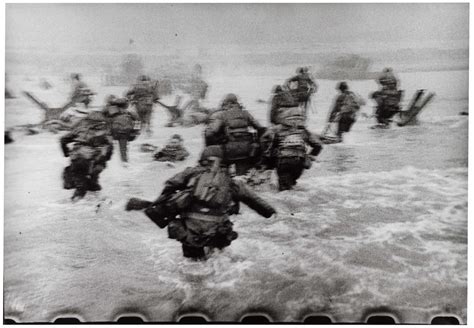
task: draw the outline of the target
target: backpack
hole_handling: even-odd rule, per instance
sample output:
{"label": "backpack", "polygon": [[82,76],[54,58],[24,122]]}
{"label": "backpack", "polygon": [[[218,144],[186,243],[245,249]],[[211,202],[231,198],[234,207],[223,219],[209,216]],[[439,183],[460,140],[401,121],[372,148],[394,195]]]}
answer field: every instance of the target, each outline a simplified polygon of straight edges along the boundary
{"label": "backpack", "polygon": [[112,133],[115,134],[120,133],[127,134],[133,131],[134,129],[134,121],[130,114],[126,112],[122,112],[112,118],[112,125],[111,123]]}
{"label": "backpack", "polygon": [[341,114],[354,114],[360,109],[360,105],[358,97],[352,92],[348,91],[350,92],[347,92],[342,102],[341,107]]}
{"label": "backpack", "polygon": [[219,209],[224,208],[232,201],[231,184],[232,180],[226,169],[220,168],[220,161],[216,161],[212,167],[205,171],[199,176],[194,184],[193,199],[202,207],[213,209]]}
{"label": "backpack", "polygon": [[77,135],[76,141],[81,144],[85,144],[94,147],[103,145],[108,143],[108,138],[109,133],[106,128],[105,122],[101,122],[91,121],[86,118],[78,123],[74,130]]}
{"label": "backpack", "polygon": [[280,139],[278,147],[279,153],[279,157],[306,157],[306,143],[303,135],[303,131],[299,129],[292,129]]}
{"label": "backpack", "polygon": [[229,160],[234,160],[243,159],[249,157],[252,150],[252,145],[254,142],[254,135],[248,129],[248,120],[244,113],[241,109],[229,109],[225,114],[225,135],[226,139],[225,148],[226,158]]}

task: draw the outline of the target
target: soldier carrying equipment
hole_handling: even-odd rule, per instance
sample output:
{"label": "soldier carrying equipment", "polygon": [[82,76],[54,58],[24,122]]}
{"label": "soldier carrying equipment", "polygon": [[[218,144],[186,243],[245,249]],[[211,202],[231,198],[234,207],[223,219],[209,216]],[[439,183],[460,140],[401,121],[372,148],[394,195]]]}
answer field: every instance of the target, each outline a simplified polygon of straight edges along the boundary
{"label": "soldier carrying equipment", "polygon": [[[73,130],[61,138],[61,147],[65,157],[70,157],[71,161],[70,166],[66,167],[63,173],[64,189],[76,189],[72,199],[81,198],[85,195],[87,191],[96,191],[101,190],[98,180],[100,172],[106,167],[106,162],[111,158],[113,149],[112,141],[105,117],[99,112],[91,112],[87,117],[77,123]],[[72,143],[73,145],[72,150],[68,146]]]}
{"label": "soldier carrying equipment", "polygon": [[128,163],[128,142],[134,140],[139,133],[139,129],[135,127],[139,120],[139,118],[135,111],[128,111],[128,100],[125,98],[118,98],[112,95],[110,95],[107,100],[107,104],[102,111],[104,115],[109,121],[111,132],[113,139],[118,141],[122,163]]}
{"label": "soldier carrying equipment", "polygon": [[126,96],[129,100],[135,107],[141,122],[141,129],[146,129],[146,131],[149,135],[152,133],[151,128],[151,117],[153,108],[153,104],[159,100],[159,96],[157,90],[158,89],[157,82],[153,83],[146,74],[138,77],[136,84],[126,93]]}
{"label": "soldier carrying equipment", "polygon": [[[356,115],[359,110],[361,105],[364,103],[362,99],[352,92],[349,89],[346,82],[340,82],[337,87],[340,92],[335,101],[333,107],[332,111],[330,113],[328,121],[328,125],[325,132],[329,129],[331,123],[337,123],[336,142],[341,142],[342,140],[343,133],[349,132],[352,126],[356,119]],[[323,143],[326,140],[330,141],[330,138],[326,139],[323,135]],[[324,135],[327,133],[322,133]]]}
{"label": "soldier carrying equipment", "polygon": [[[309,169],[314,156],[318,155],[322,148],[321,142],[317,136],[311,133],[301,124],[296,124],[298,121],[289,121],[288,124],[277,125],[271,128],[262,136],[261,141],[263,152],[263,159],[262,164],[267,168],[275,168],[278,176],[280,191],[291,189],[296,184],[304,169]],[[306,148],[307,144],[312,148],[308,155]]]}
{"label": "soldier carrying equipment", "polygon": [[201,156],[198,166],[188,168],[168,180],[159,198],[152,204],[140,200],[132,199],[127,205],[127,209],[136,209],[141,206],[148,206],[145,212],[152,220],[162,228],[167,225],[169,238],[182,242],[183,256],[194,259],[206,259],[205,247],[222,249],[230,245],[239,235],[231,229],[233,225],[228,216],[232,213],[236,203],[243,202],[264,217],[270,217],[275,213],[274,209],[257,195],[245,187],[242,183],[232,180],[225,162],[223,149],[219,146],[210,146],[205,148]]}
{"label": "soldier carrying equipment", "polygon": [[395,76],[391,68],[385,68],[382,73],[379,77],[377,81],[381,85],[381,89],[373,93],[371,97],[376,101],[377,105],[375,115],[378,123],[383,127],[389,127],[392,117],[396,114],[400,112],[400,103],[403,95],[403,91],[398,89],[398,80]]}
{"label": "soldier carrying equipment", "polygon": [[[308,104],[310,100],[311,95],[315,93],[318,87],[314,79],[309,72],[307,67],[302,67],[297,69],[297,75],[294,76],[286,81],[286,85],[293,95],[294,98],[298,100],[300,106],[303,108],[305,117],[306,117]],[[297,83],[296,88],[292,89],[291,86],[292,83]]]}
{"label": "soldier carrying equipment", "polygon": [[[228,94],[222,104],[221,109],[210,116],[209,123],[205,130],[205,139],[206,145],[223,145],[226,158],[229,164],[236,164],[236,174],[241,175],[246,174],[249,169],[256,164],[259,159],[259,144],[258,139],[266,129],[247,111],[242,108],[234,94]],[[257,132],[255,133],[250,130],[252,128]]]}

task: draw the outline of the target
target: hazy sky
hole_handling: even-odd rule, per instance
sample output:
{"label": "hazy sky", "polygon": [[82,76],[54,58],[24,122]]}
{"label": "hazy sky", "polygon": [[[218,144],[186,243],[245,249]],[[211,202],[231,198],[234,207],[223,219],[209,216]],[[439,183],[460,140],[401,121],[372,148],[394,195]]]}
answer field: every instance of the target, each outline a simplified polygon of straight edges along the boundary
{"label": "hazy sky", "polygon": [[468,40],[469,4],[437,4],[6,4],[6,48],[38,46],[70,47],[88,49],[92,47],[125,46],[131,37],[137,45],[148,45],[159,44],[163,47],[190,46],[204,47],[217,44],[237,44],[249,46],[255,44],[335,42],[370,41],[449,40]]}

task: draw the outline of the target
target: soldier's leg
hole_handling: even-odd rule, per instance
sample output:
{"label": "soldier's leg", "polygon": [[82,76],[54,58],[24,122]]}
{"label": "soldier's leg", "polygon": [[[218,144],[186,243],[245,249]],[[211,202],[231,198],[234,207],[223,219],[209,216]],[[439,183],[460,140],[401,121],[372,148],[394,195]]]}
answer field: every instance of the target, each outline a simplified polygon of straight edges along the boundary
{"label": "soldier's leg", "polygon": [[146,130],[147,134],[150,135],[152,134],[151,126],[152,110],[152,106],[154,105],[147,105],[147,106],[145,114],[145,118],[147,127]]}
{"label": "soldier's leg", "polygon": [[304,170],[304,159],[297,159],[299,160],[295,160],[294,165],[292,165],[293,169],[291,170],[292,176],[292,186],[296,185],[297,181],[301,176]]}
{"label": "soldier's leg", "polygon": [[129,139],[124,136],[120,136],[118,139],[120,154],[122,162],[128,162],[128,156],[127,152],[128,140]]}
{"label": "soldier's leg", "polygon": [[72,198],[82,198],[86,193],[88,189],[89,181],[89,173],[91,162],[90,160],[78,157],[71,162],[71,172],[73,176],[74,183],[76,190]]}
{"label": "soldier's leg", "polygon": [[287,190],[291,189],[294,184],[294,179],[292,171],[294,169],[291,164],[291,162],[287,159],[280,159],[277,165],[277,169],[276,169],[278,177],[279,187],[279,191]]}
{"label": "soldier's leg", "polygon": [[105,167],[105,163],[101,163],[99,164],[95,164],[93,168],[92,172],[90,176],[88,188],[89,191],[98,191],[102,189],[98,181],[100,172],[102,172]]}
{"label": "soldier's leg", "polygon": [[205,259],[205,254],[204,247],[196,247],[188,245],[184,243],[183,242],[182,247],[183,255],[184,257],[196,260]]}
{"label": "soldier's leg", "polygon": [[71,166],[67,166],[64,170],[63,173],[62,178],[63,176],[63,188],[66,189],[71,189],[75,188],[75,183],[73,175],[71,171]]}

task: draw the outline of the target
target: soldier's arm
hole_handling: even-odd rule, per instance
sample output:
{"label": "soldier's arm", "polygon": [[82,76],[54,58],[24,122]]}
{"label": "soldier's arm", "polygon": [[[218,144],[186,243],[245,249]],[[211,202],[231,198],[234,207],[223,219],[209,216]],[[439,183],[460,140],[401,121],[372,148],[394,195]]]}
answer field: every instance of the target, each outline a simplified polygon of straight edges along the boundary
{"label": "soldier's arm", "polygon": [[244,203],[250,208],[266,218],[270,217],[277,212],[271,205],[261,198],[255,193],[245,186],[243,182],[239,181],[233,181],[234,185],[233,189],[235,192],[235,199]]}
{"label": "soldier's arm", "polygon": [[248,111],[246,111],[249,123],[258,133],[260,137],[265,131],[267,129],[261,125]]}
{"label": "soldier's arm", "polygon": [[277,120],[278,108],[277,104],[272,101],[272,105],[270,111],[270,123],[275,124],[277,124]]}
{"label": "soldier's arm", "polygon": [[68,144],[72,142],[73,142],[76,137],[76,134],[72,131],[62,137],[61,138],[60,140],[61,148],[65,157],[68,157],[69,155],[69,151]]}
{"label": "soldier's arm", "polygon": [[298,75],[296,75],[292,77],[287,80],[286,83],[288,84],[292,82],[298,82],[300,78]]}
{"label": "soldier's arm", "polygon": [[261,136],[260,141],[262,152],[262,160],[261,166],[262,164],[264,168],[269,168],[273,167],[273,162],[272,164],[273,158],[273,151],[275,147],[276,141],[275,143],[276,135],[275,128],[270,128]]}
{"label": "soldier's arm", "polygon": [[330,113],[328,121],[332,123],[335,119],[337,114],[340,111],[343,98],[343,95],[339,95],[334,102],[333,108],[332,109]]}
{"label": "soldier's arm", "polygon": [[310,132],[311,131],[306,130],[306,142],[310,145],[312,149],[310,153],[311,155],[316,156],[321,152],[322,148],[322,143],[318,135],[315,134]]}
{"label": "soldier's arm", "polygon": [[310,76],[309,78],[309,82],[313,91],[316,92],[318,89],[318,85],[315,80],[314,77]]}
{"label": "soldier's arm", "polygon": [[218,114],[213,114],[215,115],[211,115],[209,119],[209,123],[205,130],[205,137],[207,138],[211,138],[220,131],[223,125],[223,121]]}
{"label": "soldier's arm", "polygon": [[140,120],[140,119],[137,113],[134,109],[128,109],[128,111],[133,120],[137,121]]}

